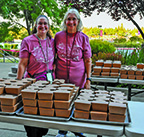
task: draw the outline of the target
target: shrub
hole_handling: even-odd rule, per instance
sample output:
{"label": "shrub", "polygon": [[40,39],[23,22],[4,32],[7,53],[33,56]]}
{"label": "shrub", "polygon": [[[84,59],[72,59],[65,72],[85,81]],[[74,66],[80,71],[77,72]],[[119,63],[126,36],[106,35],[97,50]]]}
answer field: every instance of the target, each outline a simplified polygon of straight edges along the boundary
{"label": "shrub", "polygon": [[129,42],[121,43],[114,43],[114,46],[117,47],[127,47],[131,48],[132,47],[136,48],[141,47],[141,43],[132,42],[128,41]]}
{"label": "shrub", "polygon": [[18,49],[18,44],[11,44],[11,49]]}
{"label": "shrub", "polygon": [[98,54],[100,52],[108,53],[112,53],[116,50],[113,44],[109,42],[100,40],[92,39],[94,40],[90,40],[91,50],[92,48],[92,54]]}
{"label": "shrub", "polygon": [[18,44],[13,44],[5,43],[4,46],[5,49],[18,49]]}
{"label": "shrub", "polygon": [[135,48],[132,53],[128,55],[125,61],[126,61],[126,65],[136,65],[137,63],[138,61],[139,63],[138,59],[139,61],[138,56],[138,52],[136,52]]}
{"label": "shrub", "polygon": [[3,57],[2,53],[3,55],[3,53],[0,49],[0,57]]}
{"label": "shrub", "polygon": [[0,49],[1,47],[3,50],[3,45],[0,45]]}
{"label": "shrub", "polygon": [[136,65],[138,63],[143,63],[144,62],[144,58],[143,53],[144,53],[144,49],[134,49],[131,54],[128,53],[128,49],[126,52],[122,51],[118,52],[121,54],[124,59],[124,60],[123,64],[126,65]]}
{"label": "shrub", "polygon": [[133,36],[128,39],[132,42],[138,42],[136,41],[141,42],[143,41],[143,39],[137,36]]}
{"label": "shrub", "polygon": [[143,56],[144,52],[144,48],[140,49],[142,50],[138,50],[139,56],[139,62],[137,63],[144,63],[144,54]]}
{"label": "shrub", "polygon": [[97,54],[93,54],[92,58],[92,62],[95,63],[95,61],[102,59],[105,61],[106,60],[112,60],[112,61],[116,60],[120,60],[122,63],[123,64],[124,63],[124,59],[121,54],[117,53],[104,53],[100,52]]}
{"label": "shrub", "polygon": [[9,49],[10,51],[11,47],[11,44],[5,43],[4,46],[5,49]]}
{"label": "shrub", "polygon": [[19,57],[19,52],[12,52],[12,55],[16,57]]}
{"label": "shrub", "polygon": [[14,49],[18,49],[18,44],[13,44],[5,43],[3,48],[2,44],[1,46],[0,44],[0,49],[2,46],[2,49],[6,49],[6,50],[5,54],[4,52],[0,50],[0,57],[4,57],[3,56],[2,54],[9,55],[9,54],[16,57],[19,57],[19,52],[15,52],[9,51],[8,50]]}
{"label": "shrub", "polygon": [[113,42],[118,43],[123,43],[127,41],[126,38],[117,38],[113,40],[115,41]]}

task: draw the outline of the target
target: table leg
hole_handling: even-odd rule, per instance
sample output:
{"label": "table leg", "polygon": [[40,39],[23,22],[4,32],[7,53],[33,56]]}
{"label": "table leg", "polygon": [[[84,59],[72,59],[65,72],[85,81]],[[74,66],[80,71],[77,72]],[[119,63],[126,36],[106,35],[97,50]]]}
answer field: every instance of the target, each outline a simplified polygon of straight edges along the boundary
{"label": "table leg", "polygon": [[131,101],[131,84],[128,84],[128,101]]}
{"label": "table leg", "polygon": [[106,91],[107,89],[107,83],[104,83],[105,89]]}

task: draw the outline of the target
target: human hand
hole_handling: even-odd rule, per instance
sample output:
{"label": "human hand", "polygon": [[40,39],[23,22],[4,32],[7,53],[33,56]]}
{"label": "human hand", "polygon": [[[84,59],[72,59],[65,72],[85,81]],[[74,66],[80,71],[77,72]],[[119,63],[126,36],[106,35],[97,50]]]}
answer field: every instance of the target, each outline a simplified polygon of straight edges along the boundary
{"label": "human hand", "polygon": [[86,80],[84,87],[86,89],[90,89],[90,84],[92,83],[88,80]]}

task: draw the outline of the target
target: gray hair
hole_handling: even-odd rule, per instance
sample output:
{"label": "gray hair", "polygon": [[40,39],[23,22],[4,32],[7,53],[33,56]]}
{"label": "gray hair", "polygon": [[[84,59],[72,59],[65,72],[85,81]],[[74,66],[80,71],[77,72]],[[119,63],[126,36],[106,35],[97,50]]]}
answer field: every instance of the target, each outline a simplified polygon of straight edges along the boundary
{"label": "gray hair", "polygon": [[80,15],[78,11],[76,9],[72,8],[73,9],[69,9],[66,13],[62,22],[61,27],[63,31],[66,31],[67,29],[66,22],[65,24],[68,14],[72,13],[75,14],[79,22],[78,26],[77,27],[77,31],[81,31],[83,28],[82,19],[81,21]]}

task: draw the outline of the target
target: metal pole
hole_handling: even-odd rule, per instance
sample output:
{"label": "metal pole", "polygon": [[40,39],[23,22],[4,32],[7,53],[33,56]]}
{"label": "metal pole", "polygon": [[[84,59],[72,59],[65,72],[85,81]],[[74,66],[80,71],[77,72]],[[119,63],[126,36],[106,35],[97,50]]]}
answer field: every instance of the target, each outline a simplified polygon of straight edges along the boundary
{"label": "metal pole", "polygon": [[3,61],[5,64],[5,51],[3,51],[4,53]]}
{"label": "metal pole", "polygon": [[128,84],[128,101],[131,101],[131,84]]}
{"label": "metal pole", "polygon": [[[99,30],[102,26],[103,25],[98,25]],[[100,38],[100,30],[99,32],[99,40]]]}

